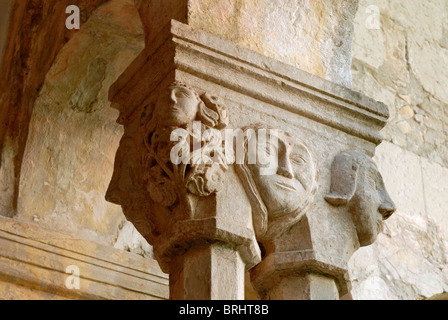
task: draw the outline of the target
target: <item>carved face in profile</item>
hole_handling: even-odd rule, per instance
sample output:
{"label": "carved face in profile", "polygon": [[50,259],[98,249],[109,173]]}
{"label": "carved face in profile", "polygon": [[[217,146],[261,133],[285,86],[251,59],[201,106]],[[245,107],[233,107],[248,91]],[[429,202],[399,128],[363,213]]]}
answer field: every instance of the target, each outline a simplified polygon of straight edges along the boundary
{"label": "carved face in profile", "polygon": [[382,229],[383,221],[389,218],[396,210],[395,204],[391,199],[386,189],[381,175],[372,159],[363,153],[355,150],[349,150],[341,153],[336,157],[332,165],[331,186],[331,192],[325,197],[326,201],[335,206],[347,206],[351,214],[357,233],[359,241],[361,246],[367,246],[373,243]]}
{"label": "carved face in profile", "polygon": [[189,88],[185,86],[174,84],[162,91],[156,105],[156,115],[159,126],[164,127],[172,126],[173,127],[182,127],[194,121],[199,111],[201,100],[195,92]]}
{"label": "carved face in profile", "polygon": [[278,130],[267,130],[268,135],[265,142],[257,143],[258,155],[256,163],[250,164],[246,163],[235,166],[239,175],[252,202],[254,227],[258,238],[262,240],[270,240],[297,222],[303,217],[305,208],[311,201],[317,189],[317,172],[315,164],[310,152],[300,140],[285,132]]}

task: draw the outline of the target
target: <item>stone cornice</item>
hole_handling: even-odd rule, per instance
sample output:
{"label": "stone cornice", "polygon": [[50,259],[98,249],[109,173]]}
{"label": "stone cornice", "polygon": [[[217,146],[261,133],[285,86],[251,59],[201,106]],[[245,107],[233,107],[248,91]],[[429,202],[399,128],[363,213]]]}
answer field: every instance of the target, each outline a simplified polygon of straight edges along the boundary
{"label": "stone cornice", "polygon": [[[121,111],[121,118],[126,118],[138,107],[142,105],[159,83],[171,73],[178,71],[184,72],[234,91],[331,127],[376,144],[382,141],[380,131],[386,124],[389,117],[388,107],[384,104],[352,90],[307,73],[294,67],[257,53],[228,41],[173,20],[156,38],[150,49],[145,49],[111,88],[110,97],[114,107]],[[142,86],[142,90],[134,89]]]}

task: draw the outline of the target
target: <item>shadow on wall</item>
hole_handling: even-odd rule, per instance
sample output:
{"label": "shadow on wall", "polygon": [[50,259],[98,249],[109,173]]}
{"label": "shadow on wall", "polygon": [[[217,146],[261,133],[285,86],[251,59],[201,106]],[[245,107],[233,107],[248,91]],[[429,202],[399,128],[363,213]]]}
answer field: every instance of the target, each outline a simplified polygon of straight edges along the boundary
{"label": "shadow on wall", "polygon": [[[113,172],[114,157],[122,134],[121,127],[116,124],[117,114],[108,101],[108,89],[115,80],[136,57],[144,47],[144,36],[139,16],[132,0],[112,0],[97,8],[86,22],[81,22],[81,27],[59,52],[48,73],[34,106],[21,174],[17,219],[33,222],[41,226],[106,245],[115,245],[118,239],[134,239],[131,231],[129,237],[125,237],[121,228],[125,219],[120,207],[106,202],[104,196]],[[141,247],[130,242],[128,248]]]}

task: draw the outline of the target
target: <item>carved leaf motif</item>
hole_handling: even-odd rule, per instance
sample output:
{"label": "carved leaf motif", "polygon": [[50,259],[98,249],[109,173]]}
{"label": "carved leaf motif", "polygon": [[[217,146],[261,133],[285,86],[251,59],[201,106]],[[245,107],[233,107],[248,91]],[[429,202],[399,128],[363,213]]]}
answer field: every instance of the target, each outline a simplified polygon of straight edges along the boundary
{"label": "carved leaf motif", "polygon": [[[150,127],[142,121],[145,143],[150,159],[151,165],[145,167],[146,179],[146,188],[153,201],[164,206],[173,206],[178,200],[182,200],[185,195],[178,187],[184,185],[188,193],[198,196],[208,196],[219,190],[223,183],[224,173],[227,169],[222,139],[220,129],[225,128],[230,121],[225,107],[220,103],[218,98],[207,93],[200,97],[200,108],[198,116],[202,122],[200,126],[196,126],[191,123],[187,127],[193,142],[191,146],[189,164],[181,163],[177,165],[171,162],[170,156],[172,148],[177,144],[171,141],[171,132],[178,127],[158,127],[153,113],[145,110],[145,114],[152,114]],[[182,84],[176,86],[181,86],[191,89]],[[141,119],[148,119],[145,115]]]}
{"label": "carved leaf motif", "polygon": [[191,193],[198,196],[208,196],[215,192],[219,191],[223,185],[224,179],[224,174],[225,170],[222,165],[213,164],[215,165],[203,165],[195,166],[187,179],[186,184],[188,190]]}
{"label": "carved leaf motif", "polygon": [[218,129],[222,129],[226,127],[229,123],[229,117],[226,108],[222,106],[217,97],[205,94],[201,97],[204,102],[207,108],[203,108],[202,117],[205,124],[210,127]]}

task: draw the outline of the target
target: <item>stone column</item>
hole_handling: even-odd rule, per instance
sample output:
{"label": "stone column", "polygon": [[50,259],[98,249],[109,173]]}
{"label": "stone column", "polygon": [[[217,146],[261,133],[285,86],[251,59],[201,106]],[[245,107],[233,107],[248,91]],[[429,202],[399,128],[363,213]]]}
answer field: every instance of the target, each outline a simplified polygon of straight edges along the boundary
{"label": "stone column", "polygon": [[[113,177],[106,195],[108,201],[121,205],[126,216],[154,248],[154,254],[161,267],[170,277],[170,298],[182,300],[231,300],[244,299],[244,274],[262,259],[252,227],[250,204],[232,168],[224,161],[225,154],[218,151],[211,155],[214,140],[228,124],[228,116],[225,106],[216,98],[186,85],[174,74],[169,74],[160,86],[146,91],[122,90],[126,94],[131,93],[135,97],[149,92],[148,101],[129,112],[130,105],[120,102],[120,91],[112,101],[122,110],[119,120],[124,126],[125,132],[117,152]],[[155,76],[148,72],[138,79],[138,74],[132,80],[149,84],[146,75]]]}
{"label": "stone column", "polygon": [[[310,226],[307,218],[303,218],[297,225],[294,231],[294,246],[298,246],[289,250],[280,247],[276,249],[268,246],[266,255],[260,264],[251,270],[251,278],[253,286],[258,293],[261,299],[268,300],[337,300],[350,291],[350,284],[347,271],[341,261],[330,263],[319,257],[319,254],[314,251],[310,231]],[[277,241],[288,237],[287,233],[281,237]]]}
{"label": "stone column", "polygon": [[[334,205],[327,199],[332,181],[332,162],[338,154],[346,150],[355,149],[369,157],[373,155],[376,147],[382,140],[380,133],[389,116],[387,106],[337,84],[350,85],[349,68],[341,68],[340,60],[350,64],[350,22],[356,10],[357,1],[339,2],[331,0],[324,1],[317,7],[305,1],[295,5],[296,22],[288,20],[287,8],[271,10],[268,0],[258,9],[251,0],[226,3],[228,7],[222,6],[223,1],[182,1],[136,1],[145,29],[146,48],[111,87],[109,96],[113,107],[120,111],[118,122],[124,125],[125,133],[117,155],[115,172],[107,195],[109,201],[121,204],[127,217],[154,247],[155,256],[164,271],[170,273],[171,298],[176,299],[227,299],[242,298],[244,268],[251,271],[251,280],[260,297],[267,299],[336,299],[349,291],[349,282],[346,277],[347,261],[360,244],[356,218],[347,207]],[[277,130],[276,136],[280,142],[275,170],[267,179],[261,175],[259,164],[249,165],[245,162],[222,167],[218,153],[204,165],[173,164],[169,159],[175,145],[169,135],[178,128],[193,136],[211,130],[222,132],[223,128]],[[266,50],[273,38],[282,49],[281,39],[298,40],[306,30],[306,11],[323,24],[315,36],[322,41],[311,41],[300,55]],[[268,36],[261,22],[272,21],[278,13],[292,27],[300,24],[298,36],[286,39],[282,30],[271,30]],[[180,114],[170,100],[182,101],[184,113]],[[212,140],[199,144],[205,154]],[[191,146],[176,149],[174,155],[190,150]],[[311,63],[299,66],[315,75],[296,68],[301,60]],[[223,17],[232,22],[222,26]],[[202,125],[195,129],[194,121],[200,121]],[[181,135],[174,137],[181,142],[186,139]],[[328,57],[339,57],[332,64]],[[260,265],[260,249],[263,259]],[[195,158],[194,150],[189,157]]]}

